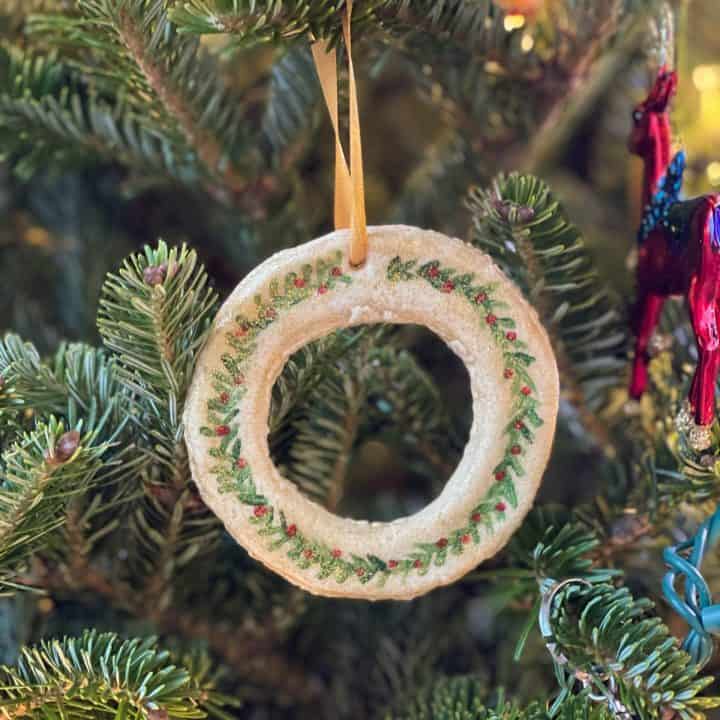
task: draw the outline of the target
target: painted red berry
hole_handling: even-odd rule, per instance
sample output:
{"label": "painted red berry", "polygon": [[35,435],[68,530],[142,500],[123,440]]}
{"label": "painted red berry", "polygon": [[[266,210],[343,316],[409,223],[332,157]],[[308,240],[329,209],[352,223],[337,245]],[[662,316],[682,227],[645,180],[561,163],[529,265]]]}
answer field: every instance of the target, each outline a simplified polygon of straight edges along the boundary
{"label": "painted red berry", "polygon": [[259,518],[263,517],[267,514],[268,510],[266,506],[262,505],[259,505],[254,508],[254,513],[255,517]]}
{"label": "painted red berry", "polygon": [[504,502],[500,502],[496,504],[495,509],[500,512],[505,512],[506,508],[506,504]]}
{"label": "painted red berry", "polygon": [[461,538],[461,542],[464,544],[468,544],[471,540],[471,536],[467,534],[464,534]]}
{"label": "painted red berry", "polygon": [[341,268],[337,266],[333,268],[331,272],[332,276],[337,277],[341,276],[343,274]]}
{"label": "painted red berry", "polygon": [[531,391],[530,387],[526,386],[524,386],[521,390],[521,391],[523,395],[528,396],[530,395],[532,391]]}
{"label": "painted red berry", "polygon": [[438,276],[439,275],[439,271],[437,266],[433,266],[429,268],[428,273],[429,277],[434,278]]}
{"label": "painted red berry", "polygon": [[273,308],[269,308],[265,313],[266,318],[270,319],[275,318],[277,313],[276,312]]}
{"label": "painted red berry", "polygon": [[484,292],[480,292],[475,296],[474,300],[476,304],[480,304],[484,303],[487,299],[487,294]]}
{"label": "painted red berry", "polygon": [[397,568],[399,563],[395,560],[391,560],[389,561],[388,562],[388,568],[393,569]]}
{"label": "painted red berry", "polygon": [[514,373],[513,369],[508,368],[506,369],[505,369],[503,374],[506,379],[513,377]]}
{"label": "painted red berry", "polygon": [[525,428],[525,424],[521,421],[519,420],[514,423],[514,425],[515,429],[519,430],[523,430]]}
{"label": "painted red berry", "polygon": [[472,521],[475,523],[479,523],[482,519],[482,515],[479,513],[473,513],[471,517]]}
{"label": "painted red berry", "polygon": [[313,557],[313,551],[310,549],[306,549],[303,554],[306,559],[312,559]]}
{"label": "painted red berry", "polygon": [[241,327],[234,331],[234,335],[238,338],[242,338],[246,336],[247,334],[247,329]]}
{"label": "painted red berry", "polygon": [[500,482],[505,479],[506,475],[505,471],[501,470],[500,470],[495,473],[495,477],[494,475],[496,481]]}
{"label": "painted red berry", "polygon": [[420,559],[416,559],[413,564],[413,567],[417,569],[423,567],[423,564],[421,560]]}
{"label": "painted red berry", "polygon": [[230,428],[226,425],[221,425],[216,427],[216,435],[221,437],[223,436],[227,436],[230,432]]}
{"label": "painted red berry", "polygon": [[247,461],[243,458],[241,457],[236,460],[236,466],[240,469],[244,469],[247,465]]}
{"label": "painted red berry", "polygon": [[449,541],[445,538],[441,538],[436,542],[436,546],[441,549],[447,547]]}
{"label": "painted red berry", "polygon": [[365,573],[365,572],[364,568],[360,567],[358,567],[355,571],[355,572],[358,577],[362,577]]}
{"label": "painted red berry", "polygon": [[517,333],[514,331],[509,331],[506,333],[506,337],[509,341],[514,342],[517,338]]}
{"label": "painted red berry", "polygon": [[341,550],[336,548],[332,550],[331,554],[333,558],[339,558],[343,555]]}
{"label": "painted red berry", "polygon": [[497,317],[493,314],[489,314],[486,316],[486,320],[487,324],[492,326],[496,324],[497,322]]}
{"label": "painted red berry", "polygon": [[446,281],[442,286],[441,290],[446,293],[450,293],[451,292],[455,289],[455,284],[450,281]]}
{"label": "painted red berry", "polygon": [[323,284],[318,287],[318,294],[322,295],[326,293],[328,290],[327,286]]}
{"label": "painted red berry", "polygon": [[295,536],[297,532],[297,526],[294,524],[290,524],[286,529],[286,535],[291,538]]}
{"label": "painted red berry", "polygon": [[510,450],[513,455],[520,455],[522,452],[522,448],[518,445],[513,445]]}
{"label": "painted red berry", "polygon": [[240,385],[244,384],[245,380],[244,376],[241,374],[239,374],[234,377],[234,384],[239,386]]}
{"label": "painted red berry", "polygon": [[222,392],[219,397],[219,400],[221,404],[227,404],[229,401],[230,397],[228,393],[226,392]]}
{"label": "painted red berry", "polygon": [[303,288],[305,285],[305,280],[299,277],[294,280],[294,284],[296,288]]}

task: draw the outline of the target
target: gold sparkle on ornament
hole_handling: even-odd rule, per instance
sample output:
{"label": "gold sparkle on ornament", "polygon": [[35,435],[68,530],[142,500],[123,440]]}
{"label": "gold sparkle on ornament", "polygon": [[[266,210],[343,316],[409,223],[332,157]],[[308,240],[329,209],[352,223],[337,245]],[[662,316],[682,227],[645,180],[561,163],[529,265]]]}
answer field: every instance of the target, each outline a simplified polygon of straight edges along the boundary
{"label": "gold sparkle on ornament", "polygon": [[524,27],[526,22],[526,19],[524,15],[520,13],[510,13],[505,16],[504,21],[504,27],[507,32],[509,32],[520,29]]}

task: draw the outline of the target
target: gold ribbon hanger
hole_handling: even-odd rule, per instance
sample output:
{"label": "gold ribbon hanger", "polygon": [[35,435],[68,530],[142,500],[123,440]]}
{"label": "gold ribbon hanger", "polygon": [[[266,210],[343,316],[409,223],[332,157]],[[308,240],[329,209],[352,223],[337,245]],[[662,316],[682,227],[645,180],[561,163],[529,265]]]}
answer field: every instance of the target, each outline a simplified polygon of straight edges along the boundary
{"label": "gold ribbon hanger", "polygon": [[338,99],[338,85],[336,51],[330,48],[327,40],[316,41],[311,48],[317,72],[334,131],[336,144],[334,218],[335,229],[351,228],[349,257],[351,265],[358,266],[363,264],[367,256],[368,242],[365,205],[362,148],[356,83],[352,57],[351,30],[352,0],[346,0],[346,11],[343,20],[343,33],[347,52],[349,77],[349,128],[350,168],[347,162],[340,137]]}

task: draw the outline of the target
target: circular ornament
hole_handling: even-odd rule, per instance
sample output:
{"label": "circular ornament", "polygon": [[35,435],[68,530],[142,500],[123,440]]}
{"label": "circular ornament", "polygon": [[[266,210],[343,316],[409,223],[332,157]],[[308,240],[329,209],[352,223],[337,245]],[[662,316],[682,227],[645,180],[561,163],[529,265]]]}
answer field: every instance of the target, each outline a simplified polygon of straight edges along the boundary
{"label": "circular ornament", "polygon": [[[185,433],[193,475],[204,501],[223,521],[228,531],[251,555],[296,585],[318,595],[370,599],[409,599],[456,580],[503,547],[531,507],[551,450],[558,407],[558,372],[549,340],[534,310],[488,256],[467,244],[434,232],[403,226],[370,227],[367,261],[359,268],[350,267],[347,255],[350,233],[343,229],[299,247],[276,254],[250,273],[222,306],[196,368],[185,409]],[[340,328],[369,323],[407,323],[424,325],[440,336],[465,364],[469,372],[473,402],[473,423],[463,457],[439,496],[416,514],[389,522],[371,522],[338,517],[305,496],[273,465],[268,446],[268,418],[272,389],[288,358],[301,347]]]}

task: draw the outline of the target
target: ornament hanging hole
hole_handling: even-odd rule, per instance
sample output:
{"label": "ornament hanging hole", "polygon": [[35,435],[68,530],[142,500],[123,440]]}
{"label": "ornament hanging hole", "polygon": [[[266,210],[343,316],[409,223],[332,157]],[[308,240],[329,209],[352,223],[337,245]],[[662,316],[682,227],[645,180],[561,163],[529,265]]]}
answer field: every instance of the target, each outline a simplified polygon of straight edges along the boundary
{"label": "ornament hanging hole", "polygon": [[[363,324],[329,334],[297,350],[287,361],[273,386],[268,438],[268,443],[273,461],[302,494],[340,517],[377,522],[389,522],[415,513],[437,498],[458,466],[468,440],[473,417],[469,371],[453,348],[434,332],[421,324]],[[298,371],[306,370],[309,357],[321,363],[323,353],[329,357],[327,377],[288,411],[284,394]],[[340,452],[321,452],[328,441],[341,448]],[[312,432],[325,430],[319,445],[314,444]],[[337,417],[337,408],[347,411],[350,419]],[[333,360],[343,346],[350,349]]]}

